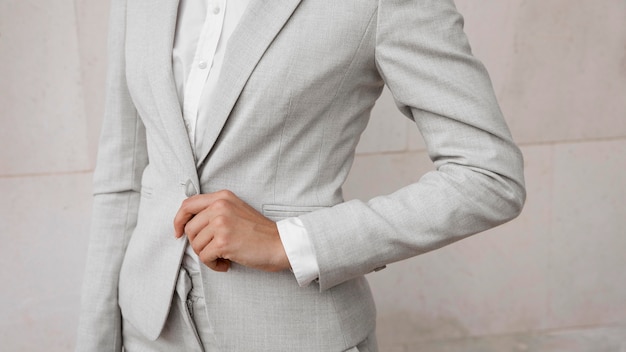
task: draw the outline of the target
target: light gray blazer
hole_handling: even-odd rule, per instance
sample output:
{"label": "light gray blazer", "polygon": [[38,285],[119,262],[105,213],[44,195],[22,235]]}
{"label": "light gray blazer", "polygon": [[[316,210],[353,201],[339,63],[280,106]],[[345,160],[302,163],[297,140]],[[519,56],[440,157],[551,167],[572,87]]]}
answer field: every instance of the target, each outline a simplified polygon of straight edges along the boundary
{"label": "light gray blazer", "polygon": [[[470,53],[461,18],[451,0],[252,0],[229,43],[216,95],[208,98],[210,129],[202,132],[205,148],[193,156],[181,114],[171,68],[171,54],[177,7],[177,0],[112,0],[106,109],[96,170],[93,215],[77,350],[82,351],[119,351],[122,345],[121,316],[149,338],[157,339],[168,313],[185,242],[174,238],[172,219],[182,201],[190,195],[228,189],[273,220],[299,215],[311,236],[320,270],[319,281],[301,289],[290,272],[264,273],[234,264],[228,273],[203,272],[210,321],[222,351],[344,351],[360,343],[375,327],[375,307],[364,275],[387,264],[424,253],[510,220],[518,214],[525,199],[521,155],[510,135],[496,101],[486,70]],[[419,182],[366,202],[342,199],[342,186],[351,166],[359,136],[367,124],[369,113],[386,82],[402,112],[417,123],[437,170],[424,175]]]}

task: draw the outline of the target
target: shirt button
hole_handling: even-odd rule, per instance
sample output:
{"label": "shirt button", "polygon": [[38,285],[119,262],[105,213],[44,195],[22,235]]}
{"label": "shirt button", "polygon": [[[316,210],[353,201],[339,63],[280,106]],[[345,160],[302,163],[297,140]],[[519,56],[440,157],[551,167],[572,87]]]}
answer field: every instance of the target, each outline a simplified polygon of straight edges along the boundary
{"label": "shirt button", "polygon": [[207,67],[207,62],[205,61],[201,61],[200,63],[199,61],[198,67],[201,69],[206,69]]}
{"label": "shirt button", "polygon": [[221,10],[220,7],[214,7],[212,11],[215,15],[219,14]]}

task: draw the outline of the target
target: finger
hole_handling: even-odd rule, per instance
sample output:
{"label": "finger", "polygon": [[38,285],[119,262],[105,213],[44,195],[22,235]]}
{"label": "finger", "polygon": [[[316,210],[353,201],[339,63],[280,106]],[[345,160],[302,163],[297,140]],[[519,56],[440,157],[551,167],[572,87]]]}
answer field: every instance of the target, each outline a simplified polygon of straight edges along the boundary
{"label": "finger", "polygon": [[210,194],[203,194],[190,197],[184,200],[178,210],[174,218],[174,222],[175,236],[179,239],[184,233],[186,224],[197,214],[208,206],[212,202],[212,198]]}
{"label": "finger", "polygon": [[220,272],[226,272],[229,270],[231,263],[231,261],[226,259],[218,258],[216,261],[215,269],[213,270]]}
{"label": "finger", "polygon": [[185,211],[183,207],[181,206],[175,216],[173,224],[174,224],[175,236],[176,238],[180,238],[184,233],[184,230],[185,226],[188,222],[195,214]]}
{"label": "finger", "polygon": [[196,235],[191,235],[187,234],[191,246],[195,253],[200,256],[202,252],[209,244],[213,239],[214,235],[213,234],[213,230],[209,227],[205,227]]}
{"label": "finger", "polygon": [[213,270],[219,272],[226,272],[230,267],[230,260],[225,259],[215,255],[209,247],[205,247],[205,248],[199,255],[200,260],[208,267]]}
{"label": "finger", "polygon": [[[234,223],[230,220],[233,214],[230,214],[232,207],[229,201],[218,199],[187,222],[187,223],[184,227],[184,231],[190,241],[194,241],[195,238],[199,233],[204,231],[227,230],[231,228]],[[210,234],[210,238],[212,238],[214,234]]]}
{"label": "finger", "polygon": [[240,201],[232,192],[225,190],[217,192],[197,195],[188,198],[183,201],[174,219],[175,236],[179,238],[183,235],[186,223],[198,213],[212,204],[219,200],[224,200],[233,202]]}
{"label": "finger", "polygon": [[205,209],[191,218],[184,226],[184,234],[188,237],[190,242],[193,241],[196,236],[205,228],[210,225],[211,216],[211,212]]}
{"label": "finger", "polygon": [[219,258],[212,262],[207,263],[203,263],[212,270],[218,272],[226,272],[229,270],[231,262],[228,260],[220,258]]}

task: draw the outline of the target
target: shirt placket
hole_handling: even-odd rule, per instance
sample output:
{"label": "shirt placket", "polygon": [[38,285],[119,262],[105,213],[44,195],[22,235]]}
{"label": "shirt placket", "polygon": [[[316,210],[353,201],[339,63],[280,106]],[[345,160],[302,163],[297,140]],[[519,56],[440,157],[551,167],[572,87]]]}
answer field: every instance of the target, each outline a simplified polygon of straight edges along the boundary
{"label": "shirt placket", "polygon": [[207,8],[207,13],[195,53],[186,85],[185,86],[185,98],[183,104],[183,113],[188,134],[195,156],[196,144],[196,134],[198,115],[198,111],[203,88],[211,71],[213,61],[223,28],[224,18],[226,10],[226,0],[209,0]]}

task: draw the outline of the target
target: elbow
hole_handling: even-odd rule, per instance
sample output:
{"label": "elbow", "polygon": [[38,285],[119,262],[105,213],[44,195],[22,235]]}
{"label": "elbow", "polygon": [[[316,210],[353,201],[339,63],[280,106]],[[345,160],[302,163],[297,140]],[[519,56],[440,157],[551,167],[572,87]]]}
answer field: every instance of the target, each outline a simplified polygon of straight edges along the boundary
{"label": "elbow", "polygon": [[[526,193],[524,185],[513,181],[509,179],[500,179],[495,187],[482,190],[483,194],[480,198],[484,201],[483,206],[476,207],[477,210],[476,215],[485,222],[485,227],[483,230],[504,224],[518,217],[522,212],[526,198]],[[473,204],[477,204],[475,201]]]}
{"label": "elbow", "polygon": [[512,210],[510,215],[509,221],[519,216],[521,213],[525,204],[527,195],[525,184],[524,171],[524,164],[523,157],[520,150],[518,159],[516,163],[515,172],[512,173],[512,177],[508,180],[508,184],[510,191],[512,195],[511,206]]}
{"label": "elbow", "polygon": [[493,179],[495,182],[493,190],[497,190],[496,193],[499,199],[496,203],[496,211],[499,211],[502,223],[510,221],[518,217],[522,212],[527,196],[524,175],[524,166],[523,157],[518,148],[516,153],[507,159],[508,162],[501,162],[502,167],[493,170],[492,176],[497,175]]}
{"label": "elbow", "polygon": [[523,209],[526,199],[526,189],[523,183],[519,184],[520,183],[513,183],[511,186],[511,192],[513,196],[509,203],[511,203],[509,215],[507,221],[513,220],[520,215]]}
{"label": "elbow", "polygon": [[500,201],[496,205],[496,209],[499,209],[501,213],[500,215],[502,223],[510,221],[518,217],[522,212],[527,196],[522,168],[516,176],[517,177],[502,178],[500,182],[501,186],[499,187],[500,191],[499,197]]}
{"label": "elbow", "polygon": [[522,171],[519,172],[510,172],[506,175],[503,173],[486,173],[480,172],[482,175],[480,185],[482,186],[477,187],[476,198],[472,198],[472,204],[478,204],[481,199],[483,206],[477,207],[479,216],[484,218],[491,225],[487,227],[497,226],[510,221],[518,217],[522,212],[526,199],[526,190]]}

